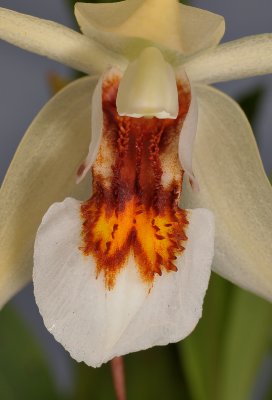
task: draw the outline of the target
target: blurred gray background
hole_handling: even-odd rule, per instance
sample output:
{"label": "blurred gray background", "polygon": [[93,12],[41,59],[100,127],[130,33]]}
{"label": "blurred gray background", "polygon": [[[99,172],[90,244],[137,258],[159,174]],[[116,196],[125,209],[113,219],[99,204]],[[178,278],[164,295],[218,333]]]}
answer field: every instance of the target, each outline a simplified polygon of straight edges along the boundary
{"label": "blurred gray background", "polygon": [[[0,153],[0,179],[2,179],[19,142],[28,126],[37,113],[50,97],[47,79],[48,73],[57,72],[68,77],[73,72],[59,64],[29,53],[0,41]],[[209,0],[192,0],[191,4],[214,12],[223,15],[226,20],[226,33],[223,41],[232,40],[243,36],[267,32],[272,32],[272,0],[231,0],[227,1]],[[254,128],[258,134],[258,144],[267,174],[272,172],[272,76],[266,76],[238,81],[219,85],[219,87],[237,99],[259,85],[265,88],[265,94],[256,123]],[[72,377],[68,356],[44,328],[33,299],[31,285],[17,296],[14,302],[33,328],[36,335],[42,339],[42,345],[46,348],[48,359],[56,373],[58,383],[63,388],[69,389]],[[0,6],[39,17],[53,20],[66,25],[75,26],[68,5],[68,0],[0,0]]]}

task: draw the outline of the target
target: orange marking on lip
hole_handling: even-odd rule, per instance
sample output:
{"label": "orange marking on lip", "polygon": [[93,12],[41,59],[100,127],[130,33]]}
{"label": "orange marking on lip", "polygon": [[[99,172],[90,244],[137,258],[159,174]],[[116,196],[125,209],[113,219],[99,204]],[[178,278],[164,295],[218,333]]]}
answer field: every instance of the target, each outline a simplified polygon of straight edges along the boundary
{"label": "orange marking on lip", "polygon": [[[81,249],[85,255],[93,255],[97,263],[97,273],[104,272],[106,286],[109,290],[114,286],[117,273],[121,270],[131,253],[134,255],[139,271],[143,280],[152,284],[155,273],[161,274],[161,270],[176,270],[172,262],[182,251],[181,243],[187,240],[185,229],[188,223],[185,211],[179,210],[174,211],[168,209],[163,213],[159,215],[152,209],[146,210],[141,214],[136,215],[136,202],[134,198],[127,202],[124,210],[123,210],[116,215],[114,211],[107,211],[108,205],[102,202],[98,208],[95,196],[81,206],[81,213],[84,221],[82,234],[84,243]],[[152,226],[152,220],[155,216],[156,225],[159,231]],[[171,226],[165,227],[165,221],[172,221]],[[133,220],[136,220],[137,227],[136,229]]]}
{"label": "orange marking on lip", "polygon": [[[156,274],[161,275],[163,271],[178,271],[174,263],[177,258],[184,250],[185,243],[187,239],[186,230],[188,223],[186,212],[178,207],[182,184],[183,174],[179,164],[177,150],[173,151],[173,143],[178,142],[179,133],[190,104],[190,92],[183,90],[182,86],[178,84],[180,110],[176,120],[151,118],[135,118],[119,116],[116,110],[116,96],[120,78],[115,77],[104,81],[102,98],[103,102],[104,124],[102,140],[97,158],[92,168],[93,180],[93,196],[81,205],[82,229],[82,244],[80,248],[85,256],[92,255],[96,262],[97,275],[104,274],[106,288],[110,290],[114,287],[118,274],[125,266],[130,254],[134,257],[136,266],[143,281],[152,286]],[[178,165],[179,176],[174,175],[165,188],[162,179],[163,174],[162,161],[163,155],[168,155],[173,165]],[[104,172],[101,162],[102,152],[106,147],[111,161],[111,168]]]}

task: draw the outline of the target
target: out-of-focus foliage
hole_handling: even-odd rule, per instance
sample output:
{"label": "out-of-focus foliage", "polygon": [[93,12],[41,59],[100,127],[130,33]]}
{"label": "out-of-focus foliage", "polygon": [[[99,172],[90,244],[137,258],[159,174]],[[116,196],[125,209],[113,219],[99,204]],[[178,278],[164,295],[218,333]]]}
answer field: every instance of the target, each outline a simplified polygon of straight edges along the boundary
{"label": "out-of-focus foliage", "polygon": [[168,345],[170,346],[157,347],[149,350],[131,354],[125,357],[128,392],[128,399],[133,400],[167,399],[176,400],[181,399],[192,400],[186,389],[184,378],[179,361],[176,345]]}
{"label": "out-of-focus foliage", "polygon": [[272,380],[271,380],[269,389],[267,393],[267,395],[264,400],[272,400]]}
{"label": "out-of-focus foliage", "polygon": [[221,361],[220,355],[222,343],[222,337],[225,330],[224,323],[228,316],[229,311],[228,298],[233,288],[230,284],[214,274],[211,279],[206,297],[204,303],[203,316],[194,332],[186,339],[178,344],[180,352],[180,358],[191,392],[193,400],[215,400],[221,398],[216,396],[219,384],[218,379],[218,372]]}
{"label": "out-of-focus foliage", "polygon": [[237,288],[234,292],[230,301],[229,317],[226,321],[227,326],[225,331],[224,344],[222,347],[222,359],[220,383],[220,399],[225,400],[234,400],[249,399],[260,367],[266,356],[271,345],[271,337],[272,309],[269,303]]}
{"label": "out-of-focus foliage", "polygon": [[256,116],[258,112],[261,105],[262,100],[264,93],[264,92],[263,88],[259,87],[257,87],[249,93],[241,97],[238,101],[242,109],[243,109],[251,123],[251,124],[254,123],[255,116]]}
{"label": "out-of-focus foliage", "polygon": [[0,341],[1,345],[0,350],[0,400],[59,400],[60,398],[54,386],[54,382],[48,367],[45,357],[40,346],[34,339],[32,335],[10,305],[0,312]]}
{"label": "out-of-focus foliage", "polygon": [[[129,400],[145,400],[160,399],[183,400],[192,400],[185,387],[176,345],[171,345],[166,347],[159,347],[131,354],[124,357],[127,392],[127,396]],[[75,364],[76,378],[76,389],[73,399],[87,400],[91,398],[93,400],[114,400],[115,397],[111,380],[111,373],[109,364],[105,365],[97,369],[89,368],[83,364]]]}
{"label": "out-of-focus foliage", "polygon": [[253,389],[258,372],[271,346],[272,305],[267,302],[232,285],[218,276],[213,274],[204,305],[203,316],[196,329],[189,337],[179,344],[180,356],[190,388],[194,400],[248,400]]}
{"label": "out-of-focus foliage", "polygon": [[108,400],[115,399],[114,390],[111,375],[110,365],[109,363],[99,368],[94,369],[89,367],[83,363],[77,364],[79,363],[74,362],[75,380],[75,388],[72,396],[72,400]]}
{"label": "out-of-focus foliage", "polygon": [[54,95],[62,89],[67,85],[72,82],[72,79],[65,77],[63,77],[56,73],[52,72],[50,72],[47,77],[49,89],[50,89],[50,95]]}

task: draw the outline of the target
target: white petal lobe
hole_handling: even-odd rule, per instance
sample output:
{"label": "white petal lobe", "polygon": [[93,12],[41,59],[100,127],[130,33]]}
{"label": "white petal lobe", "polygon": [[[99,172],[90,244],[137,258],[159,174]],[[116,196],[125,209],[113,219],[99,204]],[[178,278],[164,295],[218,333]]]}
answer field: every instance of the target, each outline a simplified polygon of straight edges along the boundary
{"label": "white petal lobe", "polygon": [[213,242],[214,228],[213,217],[209,211],[202,209],[190,211],[189,215],[190,225],[187,233],[189,237],[186,250],[177,261],[178,272],[164,273],[162,277],[157,277],[150,292],[138,275],[132,255],[130,257],[126,266],[119,274],[114,288],[107,292],[101,273],[97,279],[94,259],[90,257],[84,257],[79,249],[80,243],[81,220],[79,214],[80,202],[69,198],[62,203],[57,203],[52,206],[44,217],[36,238],[34,262],[34,285],[35,297],[46,326],[60,343],[64,346],[77,361],[83,361],[89,365],[96,367],[116,356],[147,348],[156,345],[162,345],[182,339],[192,331],[201,316],[203,300],[208,284],[213,253]]}

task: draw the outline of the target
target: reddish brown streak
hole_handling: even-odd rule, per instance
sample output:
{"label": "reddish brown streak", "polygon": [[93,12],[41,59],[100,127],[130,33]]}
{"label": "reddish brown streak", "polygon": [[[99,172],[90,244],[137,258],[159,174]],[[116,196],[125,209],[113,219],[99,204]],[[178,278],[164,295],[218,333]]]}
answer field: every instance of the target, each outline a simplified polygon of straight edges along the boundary
{"label": "reddish brown streak", "polygon": [[84,172],[85,166],[84,164],[81,164],[77,171],[77,176],[80,177],[83,173]]}
{"label": "reddish brown streak", "polygon": [[179,166],[180,178],[173,177],[172,181],[167,187],[163,187],[162,180],[163,171],[161,157],[165,154],[169,154],[174,162],[178,164],[177,149],[175,154],[169,150],[172,142],[177,140],[183,122],[190,104],[190,92],[184,90],[182,86],[178,83],[179,103],[180,107],[177,119],[138,118],[124,117],[119,116],[116,109],[116,96],[120,78],[116,77],[104,81],[102,99],[104,118],[103,138],[100,150],[106,143],[109,150],[109,156],[112,160],[112,175],[108,186],[105,182],[110,178],[95,172],[99,162],[99,154],[93,167],[93,183],[94,195],[80,207],[83,221],[82,230],[82,245],[81,249],[86,256],[92,255],[95,259],[97,264],[97,274],[104,272],[106,288],[110,289],[114,286],[118,272],[123,268],[130,254],[134,256],[140,275],[145,282],[152,284],[155,274],[162,275],[162,270],[171,271],[177,271],[177,267],[172,263],[184,249],[183,245],[187,238],[185,233],[188,222],[185,210],[181,210],[178,206],[182,185],[183,173]]}

